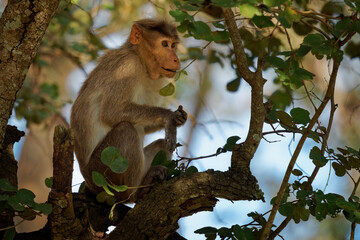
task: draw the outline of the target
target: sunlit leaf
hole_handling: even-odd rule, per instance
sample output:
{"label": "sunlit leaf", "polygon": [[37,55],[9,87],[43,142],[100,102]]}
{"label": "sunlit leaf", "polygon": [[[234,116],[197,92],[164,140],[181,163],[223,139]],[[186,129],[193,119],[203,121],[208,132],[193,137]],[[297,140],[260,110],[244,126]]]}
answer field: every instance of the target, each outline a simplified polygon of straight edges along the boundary
{"label": "sunlit leaf", "polygon": [[250,4],[243,4],[239,6],[239,9],[242,16],[246,18],[252,18],[256,15],[261,15],[261,13],[258,8]]}
{"label": "sunlit leaf", "polygon": [[173,83],[170,83],[168,84],[164,87],[161,89],[160,90],[160,95],[165,96],[169,96],[173,95],[175,91],[175,87]]}

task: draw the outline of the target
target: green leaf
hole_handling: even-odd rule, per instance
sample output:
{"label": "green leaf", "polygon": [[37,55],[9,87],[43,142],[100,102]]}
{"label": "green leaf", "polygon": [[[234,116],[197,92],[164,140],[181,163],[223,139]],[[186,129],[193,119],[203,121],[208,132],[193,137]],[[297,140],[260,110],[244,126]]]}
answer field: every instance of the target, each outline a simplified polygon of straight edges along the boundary
{"label": "green leaf", "polygon": [[335,26],[334,31],[335,36],[340,37],[340,36],[345,37],[346,35],[346,33],[351,32],[354,30],[354,25],[353,20],[349,19],[348,17],[337,22]]}
{"label": "green leaf", "polygon": [[36,210],[38,210],[46,215],[49,215],[52,211],[52,205],[48,203],[39,203],[41,204],[37,204],[36,207],[33,208]]}
{"label": "green leaf", "polygon": [[197,173],[198,171],[198,170],[195,166],[191,166],[187,168],[185,172],[188,174]]}
{"label": "green leaf", "polygon": [[34,220],[36,218],[37,214],[38,213],[34,210],[30,208],[26,208],[23,212],[20,212],[18,213],[20,217],[26,220]]}
{"label": "green leaf", "polygon": [[219,43],[225,43],[229,42],[230,36],[229,32],[227,31],[215,31],[211,33],[212,39],[214,42]]}
{"label": "green leaf", "polygon": [[12,185],[8,179],[6,179],[2,178],[1,180],[0,178],[0,190],[4,191],[8,191],[13,192],[17,190],[17,188]]}
{"label": "green leaf", "polygon": [[285,65],[285,64],[284,60],[278,57],[274,56],[266,56],[265,61],[271,65],[275,67],[280,69],[284,69]]}
{"label": "green leaf", "polygon": [[175,91],[175,87],[173,83],[170,83],[168,84],[164,87],[161,89],[160,90],[160,95],[165,96],[169,96],[173,95]]}
{"label": "green leaf", "polygon": [[236,92],[238,89],[240,85],[240,82],[241,78],[239,77],[227,83],[226,88],[229,92]]}
{"label": "green leaf", "polygon": [[293,122],[297,124],[301,124],[305,125],[309,123],[311,119],[310,118],[310,114],[307,110],[300,108],[293,108],[290,112],[290,113],[292,117]]}
{"label": "green leaf", "polygon": [[306,46],[315,47],[320,46],[325,40],[324,36],[320,34],[316,33],[318,34],[310,34],[305,37],[302,44]]}
{"label": "green leaf", "polygon": [[219,22],[214,22],[212,23],[214,27],[221,29],[226,29],[225,25]]}
{"label": "green leaf", "polygon": [[319,167],[321,167],[325,166],[328,161],[321,153],[321,150],[316,146],[314,146],[311,150],[309,155],[310,159],[312,159],[314,164]]}
{"label": "green leaf", "polygon": [[246,3],[239,6],[239,10],[241,15],[246,18],[252,18],[256,15],[261,15],[261,13],[258,8],[250,4],[249,4]]}
{"label": "green leaf", "polygon": [[221,237],[227,237],[231,238],[233,236],[232,232],[229,228],[223,227],[221,227],[218,231],[218,235]]}
{"label": "green leaf", "polygon": [[18,201],[22,204],[23,204],[27,205],[31,207],[35,205],[34,198],[35,198],[35,194],[31,191],[27,189],[19,189],[16,195]]}
{"label": "green leaf", "polygon": [[128,188],[128,186],[126,185],[122,185],[116,186],[112,185],[108,185],[108,186],[118,192],[125,192]]}
{"label": "green leaf", "polygon": [[316,205],[315,210],[315,216],[318,221],[321,221],[326,218],[326,217],[328,210],[328,204],[324,203],[320,203]]}
{"label": "green leaf", "polygon": [[161,150],[161,151],[158,152],[155,156],[152,162],[151,166],[164,165],[165,165],[168,160],[165,152]]}
{"label": "green leaf", "polygon": [[[0,194],[0,201],[4,201],[8,200],[10,196],[8,195],[4,195]],[[1,211],[0,210],[0,212],[1,212]]]}
{"label": "green leaf", "polygon": [[233,226],[233,231],[236,238],[240,240],[255,240],[255,237],[252,231],[248,228],[242,228],[238,225],[234,225],[236,226]]}
{"label": "green leaf", "polygon": [[284,216],[288,217],[292,215],[293,209],[293,205],[291,203],[287,202],[287,203],[280,205],[279,209],[279,213]]}
{"label": "green leaf", "polygon": [[4,234],[3,239],[4,240],[13,240],[16,234],[15,227],[9,229],[7,229]]}
{"label": "green leaf", "polygon": [[107,184],[105,177],[100,173],[96,171],[92,171],[92,179],[97,186],[102,187],[106,186]]}
{"label": "green leaf", "polygon": [[285,110],[286,106],[290,106],[292,99],[290,93],[282,90],[276,90],[269,98],[269,99],[274,107],[274,109]]}
{"label": "green leaf", "polygon": [[333,161],[332,166],[335,171],[335,174],[340,177],[344,176],[346,174],[346,170],[344,166],[339,164],[340,163],[334,162]]}
{"label": "green leaf", "polygon": [[98,194],[96,196],[97,201],[101,203],[105,202],[108,197],[109,197],[107,193],[104,191],[102,192],[101,192]]}
{"label": "green leaf", "polygon": [[10,206],[16,211],[24,211],[25,209],[24,205],[22,204],[21,203],[17,197],[17,195],[13,196],[10,196],[7,201],[7,202],[9,205]]}
{"label": "green leaf", "polygon": [[274,24],[270,19],[269,17],[263,16],[259,16],[255,15],[251,20],[256,26],[260,28],[273,27],[274,25]]}
{"label": "green leaf", "polygon": [[287,1],[285,0],[264,0],[264,4],[268,6],[268,7],[272,7],[279,6],[285,3]]}
{"label": "green leaf", "polygon": [[50,177],[45,179],[45,184],[48,188],[52,188],[53,184],[53,177]]}
{"label": "green leaf", "polygon": [[296,195],[297,199],[303,199],[307,197],[312,194],[312,191],[302,190],[298,190],[300,191],[297,191]]}
{"label": "green leaf", "polygon": [[279,119],[280,123],[285,124],[288,126],[292,126],[293,125],[293,121],[290,115],[287,113],[283,111],[276,111],[275,114],[275,116]]}
{"label": "green leaf", "polygon": [[234,147],[236,143],[240,138],[239,136],[232,136],[228,138],[226,143],[223,147],[223,150],[228,151],[232,151],[233,146]]}
{"label": "green leaf", "polygon": [[119,149],[113,146],[109,146],[102,151],[101,155],[101,159],[102,163],[109,167],[110,167],[112,163],[119,155],[120,154]]}
{"label": "green leaf", "polygon": [[123,156],[118,156],[120,157],[115,158],[113,162],[111,163],[110,168],[113,172],[118,173],[123,173],[128,169],[129,165],[129,161]]}
{"label": "green leaf", "polygon": [[215,234],[217,233],[217,229],[213,227],[204,227],[202,228],[197,230],[193,233],[202,234]]}
{"label": "green leaf", "polygon": [[106,185],[104,185],[102,186],[106,193],[111,196],[114,196],[114,194],[109,188],[107,183]]}
{"label": "green leaf", "polygon": [[281,12],[277,15],[275,15],[275,17],[281,24],[283,26],[286,28],[291,28],[291,24],[288,20],[286,16],[285,12]]}
{"label": "green leaf", "polygon": [[190,24],[189,23],[189,28],[188,30],[191,35],[196,39],[200,40],[201,39],[206,39],[210,37],[211,37],[211,30],[209,26],[204,22],[200,21],[195,21]]}
{"label": "green leaf", "polygon": [[193,17],[188,14],[187,12],[179,10],[180,9],[175,9],[177,10],[172,10],[169,12],[171,16],[175,19],[176,22],[182,22],[186,19],[191,20],[193,20]]}
{"label": "green leaf", "polygon": [[293,169],[292,174],[296,176],[302,176],[303,173],[301,173],[303,172],[297,169]]}

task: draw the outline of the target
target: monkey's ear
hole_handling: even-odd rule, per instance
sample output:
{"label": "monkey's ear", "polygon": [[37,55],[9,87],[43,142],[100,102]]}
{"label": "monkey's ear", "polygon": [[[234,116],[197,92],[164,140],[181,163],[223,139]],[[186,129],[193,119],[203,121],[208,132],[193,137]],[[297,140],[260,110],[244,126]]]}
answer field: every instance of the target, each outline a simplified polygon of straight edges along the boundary
{"label": "monkey's ear", "polygon": [[130,35],[130,43],[134,45],[138,45],[141,41],[142,37],[142,31],[141,27],[137,26],[139,25],[133,24]]}

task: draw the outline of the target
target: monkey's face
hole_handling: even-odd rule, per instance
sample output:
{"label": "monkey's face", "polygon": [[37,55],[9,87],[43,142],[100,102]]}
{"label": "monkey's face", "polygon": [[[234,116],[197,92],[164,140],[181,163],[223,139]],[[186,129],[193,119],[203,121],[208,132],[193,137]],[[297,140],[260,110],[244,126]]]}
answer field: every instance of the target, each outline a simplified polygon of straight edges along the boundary
{"label": "monkey's face", "polygon": [[180,67],[179,59],[176,54],[176,52],[178,41],[174,38],[164,37],[160,37],[152,44],[153,48],[152,51],[154,59],[152,60],[155,62],[150,62],[149,65],[152,65],[152,72],[154,77],[150,77],[153,79],[157,79],[162,77],[166,77],[171,78],[175,76],[176,72]]}

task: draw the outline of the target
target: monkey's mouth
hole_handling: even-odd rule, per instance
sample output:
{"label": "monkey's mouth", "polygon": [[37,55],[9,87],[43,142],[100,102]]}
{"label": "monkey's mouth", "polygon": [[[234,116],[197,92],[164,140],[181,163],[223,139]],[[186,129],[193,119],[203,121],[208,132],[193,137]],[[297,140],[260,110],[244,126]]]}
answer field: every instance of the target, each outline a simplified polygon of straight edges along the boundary
{"label": "monkey's mouth", "polygon": [[162,67],[163,70],[164,68],[164,70],[169,72],[176,73],[176,70],[174,70]]}

